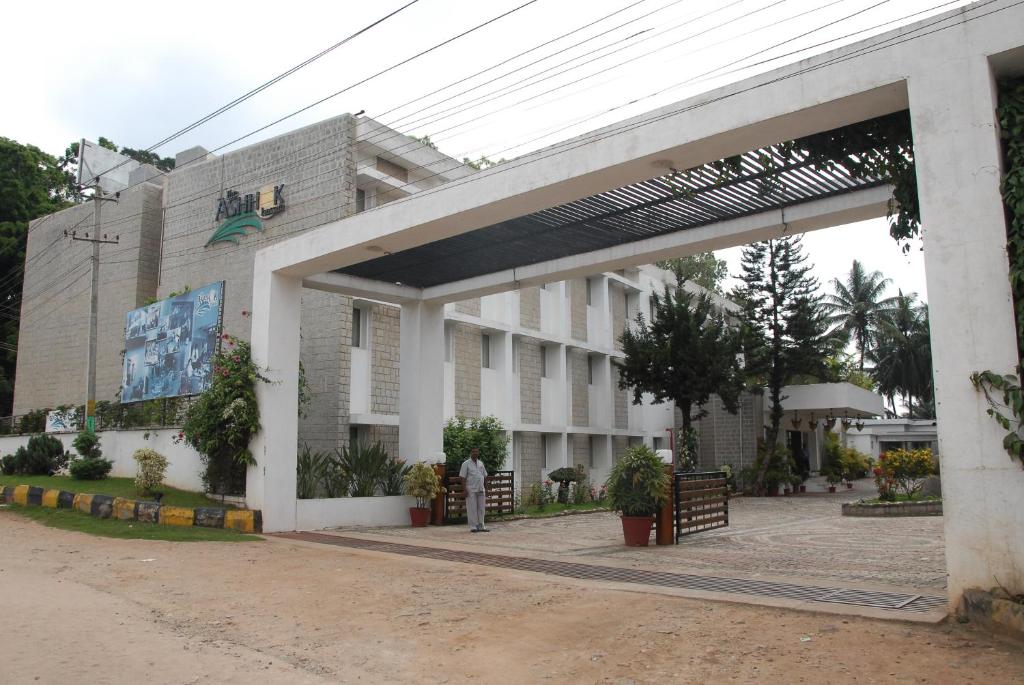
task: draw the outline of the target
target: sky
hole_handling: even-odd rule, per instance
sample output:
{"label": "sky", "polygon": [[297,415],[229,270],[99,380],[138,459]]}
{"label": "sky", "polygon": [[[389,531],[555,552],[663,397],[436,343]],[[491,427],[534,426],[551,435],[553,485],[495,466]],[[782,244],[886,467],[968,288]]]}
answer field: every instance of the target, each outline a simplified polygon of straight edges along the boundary
{"label": "sky", "polygon": [[[155,150],[165,157],[198,144],[212,151],[228,151],[342,113],[360,111],[406,133],[429,136],[441,150],[456,157],[508,159],[731,82],[966,4],[965,0],[724,0],[712,3],[689,0],[489,0],[421,0],[249,100]],[[70,141],[106,136],[122,146],[146,148],[409,2],[248,2],[244,4],[183,1],[169,4],[114,1],[86,10],[79,2],[11,3],[5,10],[5,37],[0,47],[5,70],[5,107],[0,108],[0,134],[59,156]],[[805,246],[822,284],[848,272],[853,257],[893,279],[895,286],[927,298],[919,243],[905,256],[879,220],[807,234]],[[732,273],[738,272],[739,249],[722,251]],[[456,36],[506,12],[511,13],[461,37]],[[414,56],[448,39],[452,40],[422,56]]]}

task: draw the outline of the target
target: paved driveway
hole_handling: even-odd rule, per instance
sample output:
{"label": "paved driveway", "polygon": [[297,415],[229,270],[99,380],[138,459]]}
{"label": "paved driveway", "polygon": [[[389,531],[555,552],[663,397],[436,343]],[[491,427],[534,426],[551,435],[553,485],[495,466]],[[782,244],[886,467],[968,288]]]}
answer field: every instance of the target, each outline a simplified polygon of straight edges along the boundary
{"label": "paved driveway", "polygon": [[[844,585],[914,588],[926,590],[944,589],[946,582],[942,517],[858,518],[840,516],[842,502],[873,495],[873,482],[864,479],[851,491],[771,498],[736,497],[731,503],[729,527],[685,537],[677,546],[638,548],[624,548],[618,516],[607,512],[493,523],[489,534],[471,535],[464,526],[431,527],[424,529],[398,528],[360,529],[361,533],[417,544],[427,544],[539,558],[566,559],[639,568],[735,577],[800,579]],[[810,483],[810,490],[823,490],[817,483]]]}

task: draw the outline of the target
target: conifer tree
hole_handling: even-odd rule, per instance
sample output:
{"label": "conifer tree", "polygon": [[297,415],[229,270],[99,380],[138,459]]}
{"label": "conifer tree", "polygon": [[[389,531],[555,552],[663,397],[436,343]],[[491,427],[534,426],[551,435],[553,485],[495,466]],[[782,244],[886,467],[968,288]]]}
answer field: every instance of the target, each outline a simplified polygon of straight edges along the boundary
{"label": "conifer tree", "polygon": [[752,244],[743,249],[741,285],[733,295],[743,306],[742,335],[747,374],[751,383],[758,388],[766,388],[769,401],[769,428],[766,442],[768,448],[761,462],[755,485],[756,492],[762,490],[765,475],[774,459],[783,416],[781,388],[792,381],[822,378],[827,372],[827,357],[836,350],[835,340],[828,333],[827,322],[822,312],[817,280],[811,274],[800,236],[784,236],[780,238]]}

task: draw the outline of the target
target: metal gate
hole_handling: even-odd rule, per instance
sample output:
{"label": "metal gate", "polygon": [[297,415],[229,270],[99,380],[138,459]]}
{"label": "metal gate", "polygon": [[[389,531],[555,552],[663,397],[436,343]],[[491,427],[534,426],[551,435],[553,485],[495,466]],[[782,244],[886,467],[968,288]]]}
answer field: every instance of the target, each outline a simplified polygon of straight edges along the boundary
{"label": "metal gate", "polygon": [[729,493],[725,472],[674,473],[674,502],[676,542],[678,543],[681,536],[728,526],[729,516]]}
{"label": "metal gate", "polygon": [[[510,514],[514,512],[514,471],[499,471],[485,478],[485,487],[487,492],[485,510],[488,515]],[[462,478],[457,475],[453,474],[445,477],[445,523],[452,523],[466,518],[466,495]]]}

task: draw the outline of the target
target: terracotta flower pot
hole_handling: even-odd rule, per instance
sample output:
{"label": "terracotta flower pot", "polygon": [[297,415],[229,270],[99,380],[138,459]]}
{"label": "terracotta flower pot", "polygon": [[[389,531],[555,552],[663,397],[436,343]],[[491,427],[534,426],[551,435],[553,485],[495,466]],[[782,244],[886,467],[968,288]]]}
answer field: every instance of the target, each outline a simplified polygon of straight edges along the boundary
{"label": "terracotta flower pot", "polygon": [[653,523],[653,517],[649,516],[627,516],[623,515],[621,518],[625,543],[626,546],[648,546]]}
{"label": "terracotta flower pot", "polygon": [[806,493],[806,485],[801,484],[800,486],[799,484],[799,493]]}
{"label": "terracotta flower pot", "polygon": [[848,482],[846,483],[847,489],[851,489],[853,488],[853,484],[852,482]]}
{"label": "terracotta flower pot", "polygon": [[431,510],[427,508],[410,507],[409,510],[412,527],[426,527],[430,518]]}
{"label": "terracotta flower pot", "polygon": [[792,490],[789,488],[785,488],[783,492],[784,496],[788,496],[792,495]]}
{"label": "terracotta flower pot", "polygon": [[831,493],[835,493],[836,491],[836,486],[832,485],[831,484],[828,488],[828,492]]}

